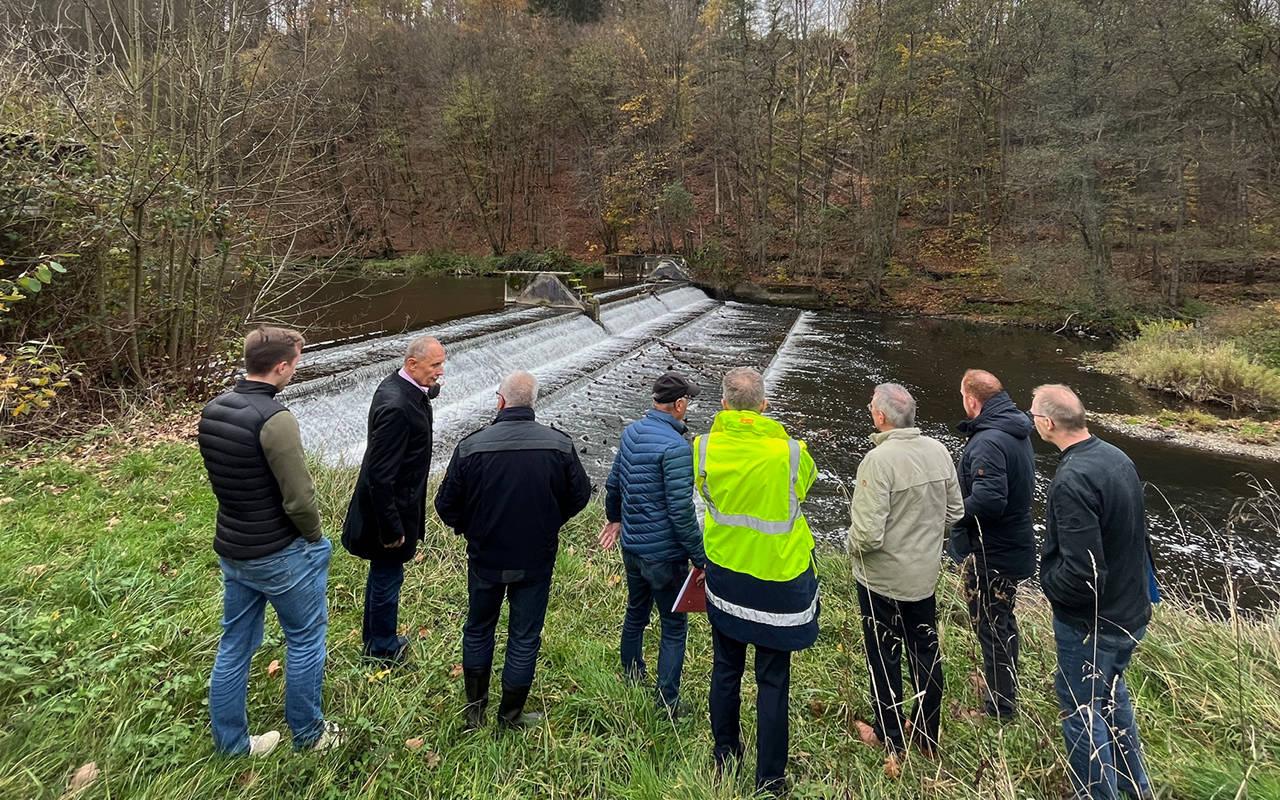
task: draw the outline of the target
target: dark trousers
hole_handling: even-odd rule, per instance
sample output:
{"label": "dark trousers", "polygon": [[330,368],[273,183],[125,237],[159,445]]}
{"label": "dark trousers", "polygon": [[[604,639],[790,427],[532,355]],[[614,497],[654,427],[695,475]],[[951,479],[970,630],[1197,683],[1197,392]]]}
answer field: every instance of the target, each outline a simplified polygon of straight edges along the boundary
{"label": "dark trousers", "polygon": [[502,680],[504,685],[516,689],[530,687],[533,682],[548,602],[551,579],[550,574],[536,580],[493,581],[482,578],[469,568],[468,573],[469,609],[463,632],[463,668],[467,670],[488,672],[492,667],[495,645],[495,632],[505,596],[509,605],[508,636]]}
{"label": "dark trousers", "polygon": [[[789,721],[788,714],[790,671],[790,652],[755,646],[755,672],[757,688],[756,788],[777,792],[785,787],[785,772],[789,742]],[[711,682],[709,707],[716,763],[721,766],[732,759],[740,759],[744,751],[740,726],[741,683],[745,668],[747,644],[728,637],[712,625],[712,638],[714,658]]]}
{"label": "dark trousers", "polygon": [[398,610],[400,593],[404,578],[404,567],[402,563],[371,562],[366,585],[362,634],[365,654],[379,657],[391,657],[398,652],[400,645],[398,637]]}
{"label": "dark trousers", "polygon": [[892,753],[905,749],[903,730],[905,700],[902,694],[901,652],[905,643],[911,681],[916,701],[912,716],[912,740],[931,751],[937,748],[943,692],[943,677],[936,623],[936,597],[932,595],[924,600],[909,602],[899,601],[874,593],[860,583],[857,587],[868,666],[872,684],[872,700],[876,718],[874,731]]}
{"label": "dark trousers", "polygon": [[1012,718],[1016,714],[1017,668],[1020,641],[1015,609],[1017,582],[1003,577],[978,572],[973,559],[964,562],[964,593],[971,621],[982,651],[986,689],[984,700],[984,710],[987,715],[1004,719]]}
{"label": "dark trousers", "polygon": [[689,571],[688,561],[658,562],[650,561],[623,551],[622,555],[628,588],[628,602],[621,636],[620,655],[624,674],[635,680],[642,680],[647,672],[643,652],[643,638],[655,602],[658,608],[661,634],[657,663],[656,693],[658,701],[670,707],[678,703],[682,670],[685,657],[688,623],[686,614],[671,611]]}

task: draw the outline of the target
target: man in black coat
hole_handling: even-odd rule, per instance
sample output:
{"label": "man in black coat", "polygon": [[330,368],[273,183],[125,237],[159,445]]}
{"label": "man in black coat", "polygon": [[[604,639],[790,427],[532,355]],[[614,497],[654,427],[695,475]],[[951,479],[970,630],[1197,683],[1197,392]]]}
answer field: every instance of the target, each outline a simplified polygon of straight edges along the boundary
{"label": "man in black coat", "polygon": [[1145,516],[1144,486],[1132,461],[1118,448],[1092,435],[1086,427],[1086,411],[1077,394],[1063,384],[1036,387],[1030,409],[1039,436],[1062,452],[1046,501],[1046,537],[1040,564],[1040,583],[1051,606],[1058,666],[1054,679],[1075,798],[1114,800],[1123,794],[1141,800],[1154,798],[1145,765],[1136,721],[1124,674],[1152,616],[1153,566]]}
{"label": "man in black coat", "polygon": [[403,368],[384,379],[375,391],[369,411],[367,444],[356,488],[345,519],[342,543],[350,553],[371,562],[365,593],[363,633],[364,655],[395,665],[407,659],[409,639],[397,634],[399,597],[404,577],[404,564],[414,557],[417,544],[425,536],[426,487],[431,461],[433,439],[431,399],[438,394],[446,353],[437,340],[425,335],[410,342]]}
{"label": "man in black coat", "polygon": [[539,384],[531,373],[516,371],[503,379],[498,391],[498,415],[492,424],[463,439],[458,445],[434,501],[440,520],[467,539],[469,610],[463,633],[463,661],[467,727],[482,726],[488,699],[496,629],[504,596],[509,604],[508,636],[498,716],[502,726],[520,729],[541,716],[522,713],[534,676],[561,527],[586,506],[592,489],[569,435],[536,422],[533,408]]}
{"label": "man in black coat", "polygon": [[1035,470],[1030,421],[1014,404],[994,374],[972,368],[963,375],[961,386],[962,401],[967,417],[958,427],[969,439],[957,469],[965,508],[964,517],[953,526],[949,551],[963,565],[964,591],[970,617],[982,650],[984,666],[984,712],[1000,720],[1010,720],[1016,713],[1019,631],[1014,609],[1018,581],[1033,576],[1036,565],[1036,544],[1030,512]]}

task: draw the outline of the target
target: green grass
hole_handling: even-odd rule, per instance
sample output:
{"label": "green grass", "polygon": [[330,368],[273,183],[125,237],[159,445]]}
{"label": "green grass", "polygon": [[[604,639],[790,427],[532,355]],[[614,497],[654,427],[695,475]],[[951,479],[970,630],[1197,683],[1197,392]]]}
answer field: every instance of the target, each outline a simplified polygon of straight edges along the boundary
{"label": "green grass", "polygon": [[[617,641],[626,596],[618,556],[594,548],[602,511],[595,504],[565,529],[532,702],[550,712],[546,725],[523,733],[463,732],[461,680],[452,677],[466,605],[463,542],[433,522],[419,562],[409,565],[401,616],[412,639],[416,671],[381,674],[357,658],[364,564],[336,549],[330,577],[330,653],[325,685],[326,713],[350,731],[350,743],[327,756],[294,755],[285,744],[264,761],[212,756],[205,695],[219,630],[220,580],[211,542],[215,505],[196,452],[191,445],[118,443],[116,460],[7,458],[0,475],[0,797],[17,800],[62,797],[72,770],[95,761],[102,774],[79,798],[724,798],[750,796],[750,775],[717,781],[710,767],[711,740],[705,710],[711,653],[705,617],[692,620],[683,692],[696,713],[674,724],[654,710],[647,692],[618,678]],[[940,585],[939,612],[947,680],[941,763],[909,758],[901,780],[885,779],[878,754],[859,744],[851,721],[871,714],[851,577],[844,557],[826,552],[818,560],[823,596],[822,637],[793,660],[790,763],[799,798],[1056,798],[1066,782],[1052,686],[1053,638],[1044,604],[1029,597],[1020,605],[1023,630],[1023,717],[1007,727],[954,719],[946,709],[972,704],[967,676],[975,664],[976,644],[950,574]],[[1154,781],[1164,798],[1280,798],[1280,632],[1275,621],[1222,624],[1167,604],[1161,607],[1129,673]],[[268,675],[270,661],[285,657],[279,626],[269,614],[266,641],[254,660],[248,697],[252,730],[284,730],[281,678]],[[316,470],[327,530],[334,539],[354,476],[349,471]],[[754,682],[744,682],[745,739],[754,738]],[[414,736],[426,741],[416,753],[404,746]],[[650,633],[649,659],[656,658],[656,637]]]}

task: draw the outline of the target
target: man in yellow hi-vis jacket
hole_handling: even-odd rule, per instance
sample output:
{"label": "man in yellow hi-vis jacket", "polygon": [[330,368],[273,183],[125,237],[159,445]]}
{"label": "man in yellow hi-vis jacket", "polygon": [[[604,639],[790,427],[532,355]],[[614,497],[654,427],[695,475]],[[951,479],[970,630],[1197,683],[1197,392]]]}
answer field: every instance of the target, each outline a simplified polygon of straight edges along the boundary
{"label": "man in yellow hi-vis jacket", "polygon": [[812,646],[818,636],[818,584],[811,557],[815,542],[799,506],[815,479],[816,467],[803,442],[789,437],[782,425],[762,415],[767,405],[761,373],[746,367],[729,370],[722,382],[722,408],[709,432],[694,442],[696,488],[706,504],[704,543],[707,558],[706,581],[707,611],[712,630],[714,661],[710,691],[710,710],[717,767],[739,760],[743,753],[740,731],[740,692],[748,644],[754,645],[757,688],[757,789],[777,794],[784,791],[789,732],[788,710],[791,652]]}

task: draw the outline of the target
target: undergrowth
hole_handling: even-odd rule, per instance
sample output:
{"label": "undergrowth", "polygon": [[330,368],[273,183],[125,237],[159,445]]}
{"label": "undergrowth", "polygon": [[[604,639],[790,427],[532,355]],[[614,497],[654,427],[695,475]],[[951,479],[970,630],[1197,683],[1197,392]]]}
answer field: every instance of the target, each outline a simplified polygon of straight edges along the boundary
{"label": "undergrowth", "polygon": [[[358,658],[365,564],[336,549],[329,581],[330,625],[324,708],[351,734],[345,747],[324,756],[292,754],[286,744],[263,760],[216,758],[211,751],[206,693],[219,630],[221,585],[211,542],[215,504],[194,446],[163,444],[109,460],[29,459],[0,466],[0,797],[22,800],[62,796],[71,771],[92,760],[102,773],[78,798],[648,798],[733,798],[750,796],[751,775],[715,777],[706,708],[711,652],[705,616],[692,618],[683,691],[694,712],[674,724],[654,709],[648,691],[621,681],[616,647],[626,598],[617,552],[599,553],[593,541],[603,513],[595,503],[564,530],[531,705],[548,711],[547,724],[523,733],[464,732],[458,661],[466,603],[464,543],[434,521],[404,585],[402,619],[413,642],[413,671],[381,672]],[[1052,686],[1053,644],[1047,608],[1029,592],[1019,608],[1023,633],[1021,716],[1010,725],[967,721],[953,712],[975,704],[968,677],[980,657],[951,573],[940,584],[939,620],[947,683],[940,763],[911,758],[897,782],[883,776],[881,755],[859,744],[852,722],[872,712],[848,559],[827,551],[817,558],[823,597],[820,640],[793,658],[790,763],[797,798],[1056,798],[1065,785],[1064,758]],[[1272,622],[1214,622],[1202,613],[1164,603],[1128,672],[1153,778],[1162,798],[1280,798],[1280,629]],[[280,627],[269,613],[265,643],[253,661],[249,695],[251,730],[284,730],[281,675],[269,666],[285,657]],[[354,475],[316,466],[326,532],[336,538]],[[744,680],[744,739],[754,741],[754,682]],[[656,658],[656,634],[647,641],[649,660]]]}

